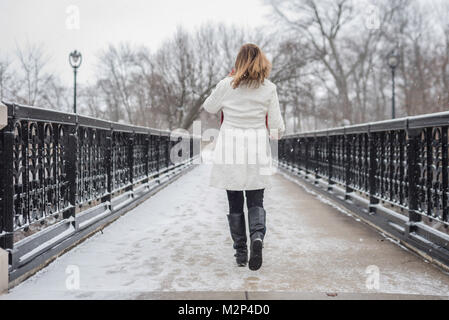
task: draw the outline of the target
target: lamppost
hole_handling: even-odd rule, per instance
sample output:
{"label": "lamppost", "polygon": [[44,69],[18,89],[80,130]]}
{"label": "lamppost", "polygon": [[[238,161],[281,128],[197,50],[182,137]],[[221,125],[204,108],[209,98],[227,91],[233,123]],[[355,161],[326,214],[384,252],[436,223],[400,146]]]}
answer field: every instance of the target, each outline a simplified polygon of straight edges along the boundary
{"label": "lamppost", "polygon": [[399,56],[394,49],[389,53],[388,58],[388,64],[391,70],[392,74],[392,119],[395,119],[395,70],[399,63]]}
{"label": "lamppost", "polygon": [[69,56],[69,62],[72,67],[74,71],[74,106],[73,109],[75,114],[76,112],[76,94],[77,96],[76,89],[76,81],[77,71],[80,66],[82,61],[82,57],[81,53],[76,50],[72,52],[71,52]]}

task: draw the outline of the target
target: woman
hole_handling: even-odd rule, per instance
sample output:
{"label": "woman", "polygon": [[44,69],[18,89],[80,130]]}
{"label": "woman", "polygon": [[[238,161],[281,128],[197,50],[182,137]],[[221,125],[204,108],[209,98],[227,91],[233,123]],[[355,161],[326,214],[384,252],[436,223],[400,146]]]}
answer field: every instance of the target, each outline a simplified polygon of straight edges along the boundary
{"label": "woman", "polygon": [[237,264],[244,267],[248,261],[247,238],[244,211],[244,193],[248,210],[248,220],[250,239],[250,250],[249,269],[258,270],[262,264],[262,255],[263,241],[266,231],[266,213],[263,206],[264,191],[269,185],[269,179],[273,172],[269,139],[280,139],[285,130],[284,122],[281,115],[277,93],[275,85],[267,79],[271,69],[271,65],[262,51],[255,44],[244,44],[237,55],[233,72],[227,77],[219,82],[211,94],[203,104],[204,109],[212,114],[222,111],[223,120],[216,143],[210,180],[211,186],[226,190],[229,203],[229,210],[228,219]]}

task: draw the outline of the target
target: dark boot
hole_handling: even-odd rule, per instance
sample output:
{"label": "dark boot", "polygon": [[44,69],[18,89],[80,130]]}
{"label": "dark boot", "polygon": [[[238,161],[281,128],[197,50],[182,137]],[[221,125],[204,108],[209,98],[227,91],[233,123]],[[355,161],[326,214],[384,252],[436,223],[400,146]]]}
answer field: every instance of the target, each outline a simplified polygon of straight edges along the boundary
{"label": "dark boot", "polygon": [[261,207],[251,207],[248,211],[248,215],[250,236],[251,244],[250,246],[251,250],[250,252],[249,267],[252,270],[257,270],[261,267],[262,263],[262,256],[263,240],[265,235],[266,229],[266,211]]}
{"label": "dark boot", "polygon": [[244,266],[248,263],[248,259],[247,240],[245,218],[243,213],[239,213],[235,214],[233,213],[228,215],[227,215],[230,228],[231,236],[234,242],[233,247],[236,251],[235,255],[238,266]]}

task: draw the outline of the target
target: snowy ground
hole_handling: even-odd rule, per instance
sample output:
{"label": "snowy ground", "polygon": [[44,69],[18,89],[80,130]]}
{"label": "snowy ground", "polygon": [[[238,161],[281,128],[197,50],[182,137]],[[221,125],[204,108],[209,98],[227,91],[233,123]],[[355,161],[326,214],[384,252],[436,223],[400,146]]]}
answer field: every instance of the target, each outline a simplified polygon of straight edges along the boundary
{"label": "snowy ground", "polygon": [[[393,293],[435,295],[449,295],[449,276],[410,252],[387,240],[371,228],[322,201],[318,197],[280,175],[273,176],[273,188],[266,192],[265,203],[268,227],[265,242],[263,267],[255,272],[235,265],[226,216],[228,208],[224,191],[207,187],[210,165],[200,165],[106,228],[58,259],[47,267],[0,298],[5,299],[59,299],[138,298],[149,292],[173,291],[263,291],[367,293]],[[379,270],[379,287],[367,285],[367,280],[372,270]]]}

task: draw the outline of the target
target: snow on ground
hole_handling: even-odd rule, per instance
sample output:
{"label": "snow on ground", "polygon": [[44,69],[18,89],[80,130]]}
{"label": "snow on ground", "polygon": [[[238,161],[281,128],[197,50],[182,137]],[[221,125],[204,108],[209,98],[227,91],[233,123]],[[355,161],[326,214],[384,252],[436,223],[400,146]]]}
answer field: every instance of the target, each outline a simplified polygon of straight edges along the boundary
{"label": "snow on ground", "polygon": [[[442,295],[449,295],[449,276],[420,258],[387,241],[375,231],[316,198],[294,183],[279,175],[273,176],[273,187],[266,192],[265,206],[267,211],[267,235],[265,241],[263,268],[255,272],[236,266],[226,216],[228,208],[225,192],[208,186],[209,165],[200,165],[153,196],[106,228],[56,260],[47,267],[3,296],[2,299],[115,299],[138,298],[142,292],[177,291],[277,291],[366,293],[373,292]],[[376,266],[379,271],[379,289],[367,287],[369,266]],[[79,289],[73,280],[79,273]]]}

